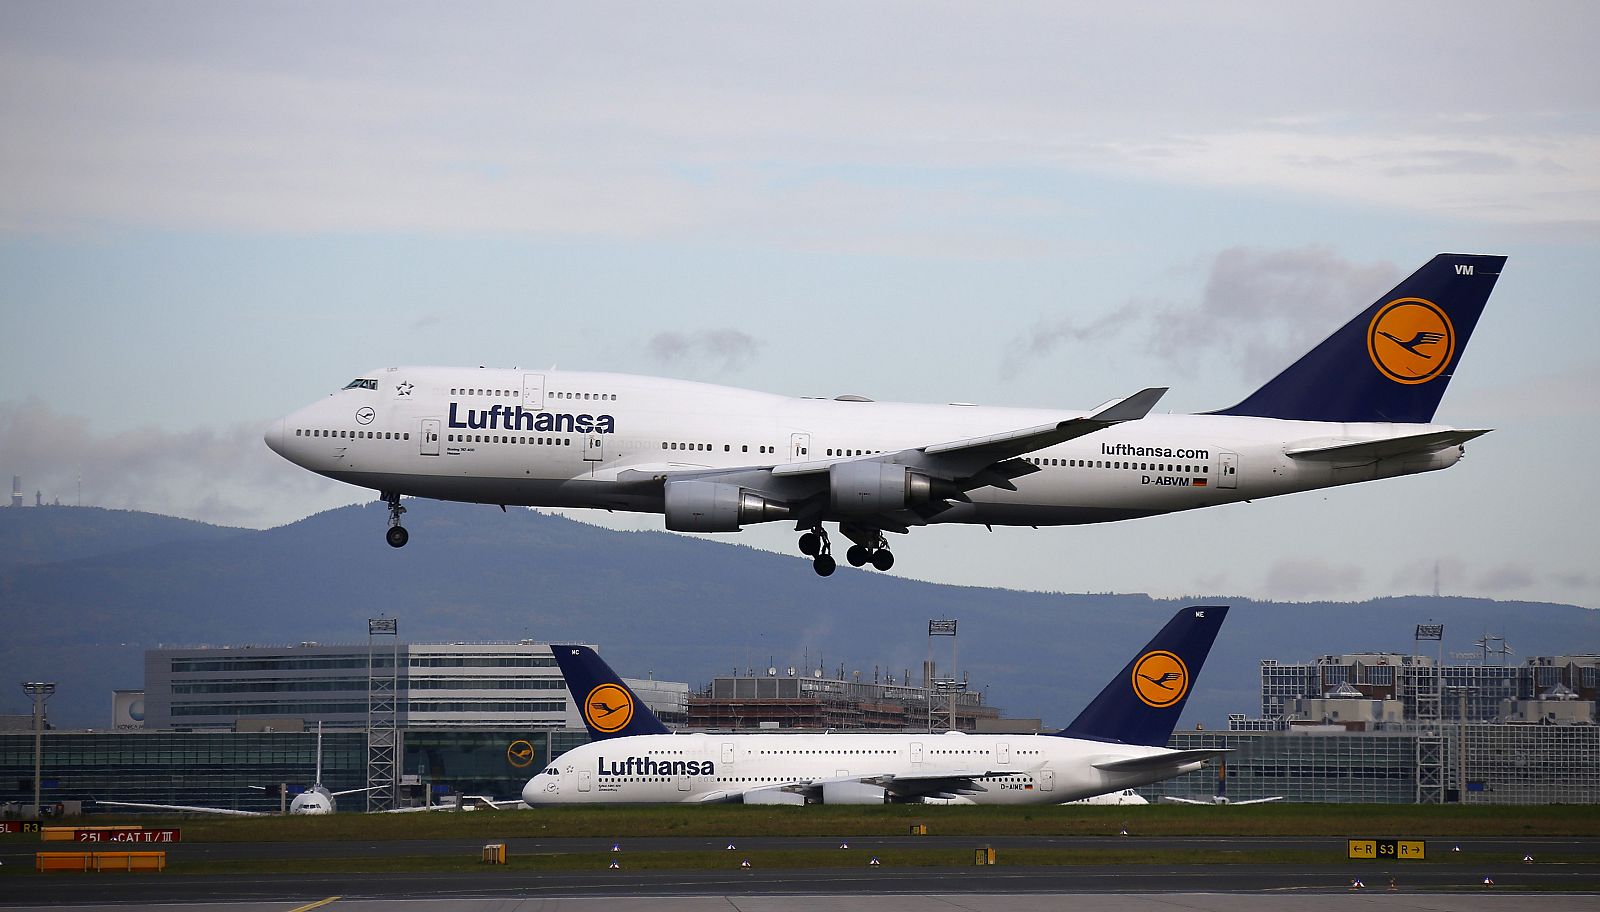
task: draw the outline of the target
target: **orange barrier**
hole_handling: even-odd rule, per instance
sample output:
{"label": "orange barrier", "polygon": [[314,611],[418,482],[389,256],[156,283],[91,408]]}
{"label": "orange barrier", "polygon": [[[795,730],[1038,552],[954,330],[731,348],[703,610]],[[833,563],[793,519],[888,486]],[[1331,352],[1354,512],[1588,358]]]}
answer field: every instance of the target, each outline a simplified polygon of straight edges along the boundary
{"label": "orange barrier", "polygon": [[77,831],[85,829],[114,830],[142,830],[143,826],[135,824],[128,825],[122,824],[112,826],[100,827],[65,826],[44,826],[40,828],[41,841],[75,841]]}
{"label": "orange barrier", "polygon": [[41,872],[56,871],[86,871],[90,870],[92,852],[37,852],[36,857],[36,870]]}
{"label": "orange barrier", "polygon": [[91,871],[164,871],[166,859],[164,851],[131,852],[36,852],[36,870],[41,872],[64,871],[86,872]]}
{"label": "orange barrier", "polygon": [[165,867],[165,851],[129,851],[127,852],[93,852],[93,870],[98,871],[162,871]]}

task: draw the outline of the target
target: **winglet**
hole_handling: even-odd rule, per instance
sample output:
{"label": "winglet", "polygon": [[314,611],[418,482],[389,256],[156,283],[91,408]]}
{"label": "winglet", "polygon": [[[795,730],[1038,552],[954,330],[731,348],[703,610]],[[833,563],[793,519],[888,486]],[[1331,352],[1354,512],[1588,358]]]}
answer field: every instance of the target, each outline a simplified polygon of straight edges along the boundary
{"label": "winglet", "polygon": [[1108,423],[1117,423],[1141,419],[1147,415],[1169,389],[1168,388],[1146,388],[1090,416],[1087,420]]}
{"label": "winglet", "polygon": [[667,728],[594,650],[586,646],[552,644],[551,649],[592,740],[599,740],[636,735],[669,733]]}
{"label": "winglet", "polygon": [[1165,748],[1228,610],[1228,606],[1192,606],[1181,609],[1163,629],[1134,657],[1060,736]]}

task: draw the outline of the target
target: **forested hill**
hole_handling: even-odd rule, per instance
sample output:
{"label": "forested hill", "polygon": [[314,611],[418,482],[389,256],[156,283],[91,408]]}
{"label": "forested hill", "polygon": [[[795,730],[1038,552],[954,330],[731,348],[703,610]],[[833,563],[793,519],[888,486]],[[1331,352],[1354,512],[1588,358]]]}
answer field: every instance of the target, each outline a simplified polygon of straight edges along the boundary
{"label": "forested hill", "polygon": [[[143,649],[158,645],[364,642],[366,617],[395,616],[407,641],[593,641],[622,673],[702,684],[735,668],[796,665],[917,677],[928,650],[927,618],[960,618],[959,667],[1011,716],[1041,716],[1049,725],[1064,725],[1179,606],[1189,602],[1235,606],[1192,696],[1183,725],[1221,726],[1228,712],[1259,713],[1259,660],[1304,661],[1328,652],[1410,650],[1414,623],[1430,619],[1447,624],[1446,650],[1462,650],[1484,632],[1504,633],[1521,655],[1600,651],[1600,614],[1574,605],[1408,596],[1357,603],[1278,604],[1220,597],[1165,602],[1140,595],[1049,594],[938,585],[843,567],[832,579],[818,579],[801,558],[661,532],[617,532],[535,512],[431,502],[407,515],[412,542],[398,551],[382,543],[382,505],[338,508],[271,531],[225,529],[145,514],[66,507],[0,509],[0,614],[7,632],[0,655],[13,679],[56,680],[51,719],[62,728],[108,726],[111,689],[142,687]],[[21,688],[0,689],[0,713],[28,711]]]}

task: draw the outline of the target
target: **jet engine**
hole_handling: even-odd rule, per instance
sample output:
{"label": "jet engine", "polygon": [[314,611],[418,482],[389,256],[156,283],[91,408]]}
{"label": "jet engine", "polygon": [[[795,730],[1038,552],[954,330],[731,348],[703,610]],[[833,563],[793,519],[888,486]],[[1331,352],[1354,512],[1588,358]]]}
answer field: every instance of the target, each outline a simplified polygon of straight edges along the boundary
{"label": "jet engine", "polygon": [[829,469],[831,505],[836,512],[850,514],[875,514],[889,512],[960,495],[961,491],[949,482],[916,472],[904,466],[872,461],[836,463]]}
{"label": "jet engine", "polygon": [[665,514],[666,528],[673,531],[696,532],[726,532],[739,531],[742,525],[782,519],[789,515],[789,509],[784,503],[772,501],[732,484],[708,481],[691,480],[669,481],[665,484]]}

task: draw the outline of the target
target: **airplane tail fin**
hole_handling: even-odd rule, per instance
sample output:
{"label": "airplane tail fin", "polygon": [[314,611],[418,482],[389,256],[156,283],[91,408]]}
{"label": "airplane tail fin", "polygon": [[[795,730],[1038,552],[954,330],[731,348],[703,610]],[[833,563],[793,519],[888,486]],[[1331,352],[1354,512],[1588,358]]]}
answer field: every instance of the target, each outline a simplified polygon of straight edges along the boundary
{"label": "airplane tail fin", "polygon": [[1183,609],[1139,652],[1072,723],[1057,735],[1130,744],[1166,747],[1194,683],[1228,612],[1228,606],[1191,606]]}
{"label": "airplane tail fin", "polygon": [[1210,414],[1338,422],[1430,423],[1505,262],[1505,256],[1440,254],[1239,404]]}
{"label": "airplane tail fin", "polygon": [[669,733],[667,728],[594,650],[586,646],[552,644],[551,648],[592,740],[596,741],[626,736]]}

